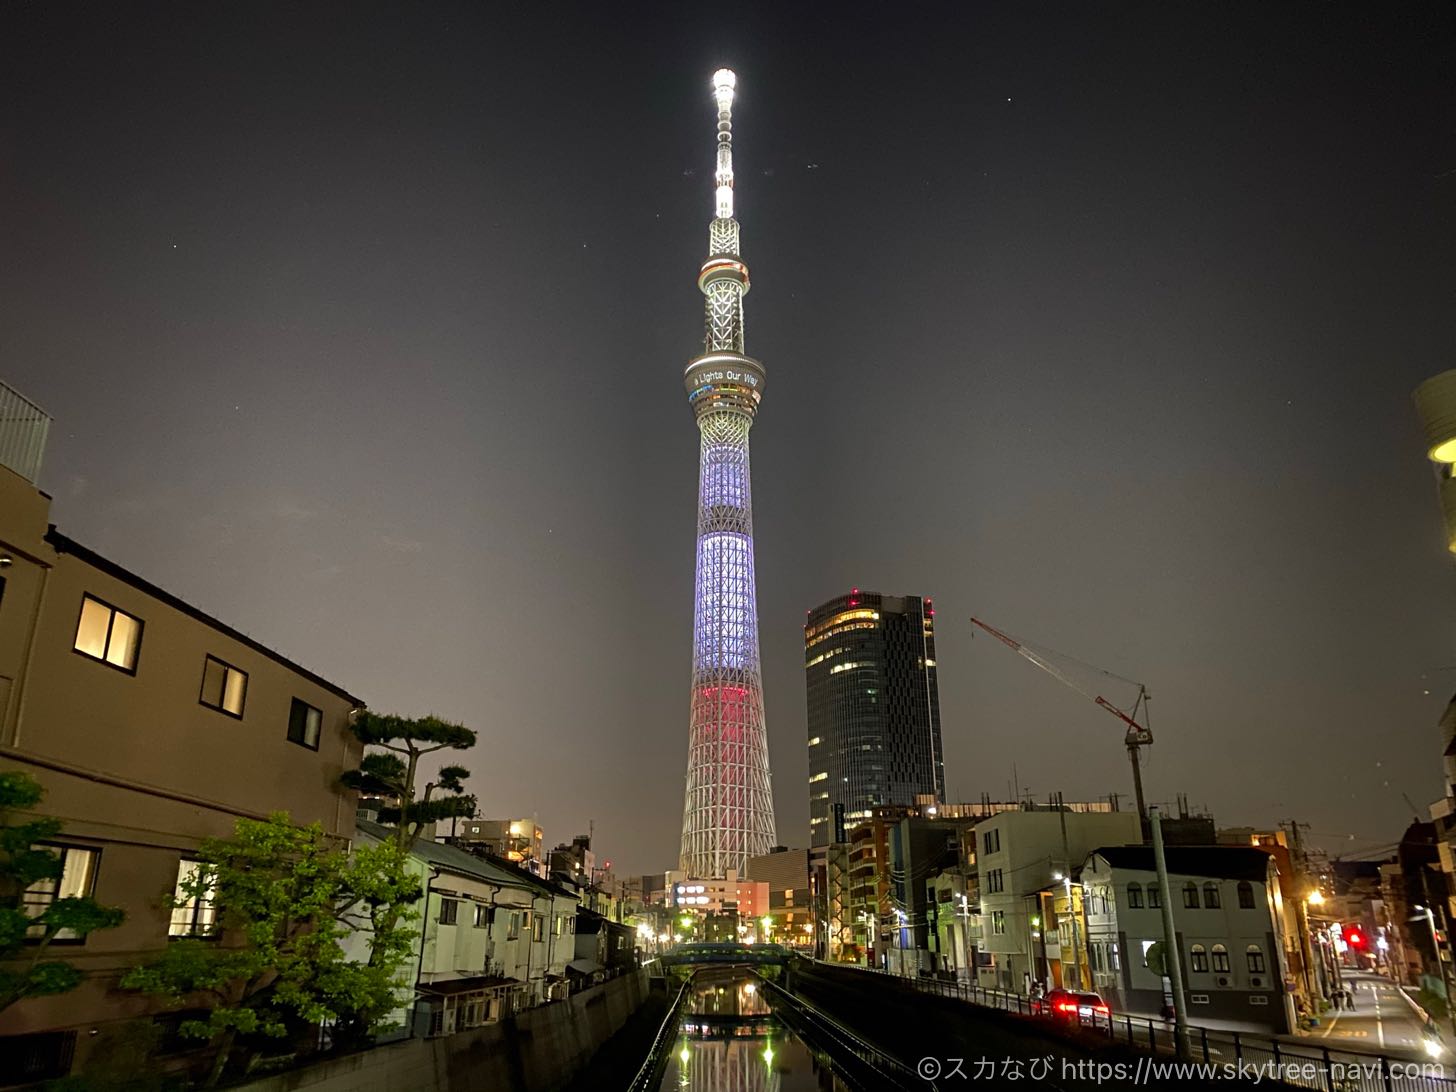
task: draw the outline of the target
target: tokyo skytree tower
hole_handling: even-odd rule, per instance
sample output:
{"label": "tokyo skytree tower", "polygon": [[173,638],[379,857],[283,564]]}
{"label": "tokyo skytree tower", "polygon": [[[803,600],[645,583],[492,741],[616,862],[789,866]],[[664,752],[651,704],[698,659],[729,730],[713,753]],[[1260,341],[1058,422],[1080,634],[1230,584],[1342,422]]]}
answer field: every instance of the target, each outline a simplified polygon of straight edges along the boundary
{"label": "tokyo skytree tower", "polygon": [[708,255],[697,280],[706,302],[705,352],[688,363],[684,382],[700,433],[700,474],[698,504],[690,734],[680,867],[692,876],[717,879],[733,868],[741,873],[749,857],[769,853],[776,840],[760,670],[750,491],[749,434],[766,379],[762,364],[744,355],[743,300],[749,289],[748,269],[739,258],[739,226],[734,217],[731,114],[736,78],[726,69],[714,73],[713,86],[718,112],[715,183],[716,216],[710,223]]}

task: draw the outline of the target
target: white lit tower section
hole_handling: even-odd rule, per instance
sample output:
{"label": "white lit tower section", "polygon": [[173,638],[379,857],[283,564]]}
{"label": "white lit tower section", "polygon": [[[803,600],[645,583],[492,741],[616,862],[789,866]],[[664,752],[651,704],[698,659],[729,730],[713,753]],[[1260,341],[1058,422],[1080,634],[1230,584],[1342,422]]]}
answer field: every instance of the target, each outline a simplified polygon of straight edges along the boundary
{"label": "white lit tower section", "polygon": [[761,398],[765,374],[760,362],[744,355],[743,300],[749,289],[748,270],[739,257],[739,226],[734,217],[731,115],[736,80],[726,68],[712,77],[718,115],[715,185],[716,215],[710,224],[709,253],[697,280],[706,301],[705,352],[687,365],[684,384],[700,430],[700,454],[690,735],[680,867],[693,877],[723,877],[728,869],[742,871],[748,858],[770,852],[776,840],[760,670],[750,491],[749,432]]}

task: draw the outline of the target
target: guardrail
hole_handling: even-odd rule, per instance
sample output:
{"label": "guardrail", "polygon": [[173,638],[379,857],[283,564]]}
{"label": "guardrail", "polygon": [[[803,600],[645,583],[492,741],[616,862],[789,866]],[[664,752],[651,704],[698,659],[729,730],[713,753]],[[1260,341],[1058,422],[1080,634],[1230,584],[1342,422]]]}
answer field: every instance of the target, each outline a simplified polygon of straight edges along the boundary
{"label": "guardrail", "polygon": [[[1383,1052],[1331,1048],[1298,1040],[1189,1025],[1188,1061],[1205,1066],[1204,1076],[1255,1076],[1321,1092],[1456,1092],[1456,1057],[1450,1078],[1441,1059],[1409,1059]],[[1053,1014],[1044,1002],[1023,995],[945,980],[897,975],[881,969],[815,959],[814,964],[889,977],[923,992],[1030,1017],[1060,1018],[1064,1023],[1155,1054],[1176,1052],[1175,1028],[1168,1022],[1134,1014],[1113,1012],[1084,1019],[1079,1013]]]}
{"label": "guardrail", "polygon": [[805,1026],[793,1029],[803,1039],[814,1041],[824,1048],[842,1070],[847,1059],[855,1059],[874,1081],[863,1086],[877,1090],[889,1088],[910,1092],[938,1092],[935,1081],[921,1076],[914,1068],[860,1037],[812,1005],[761,975],[757,975],[762,989],[769,991],[783,1007],[774,1006],[775,1016],[791,1024],[796,1019]]}
{"label": "guardrail", "polygon": [[661,1080],[669,1055],[668,1047],[676,1035],[682,1006],[692,986],[692,980],[690,976],[683,984],[670,1006],[642,1065],[628,1087],[628,1092],[654,1092]]}

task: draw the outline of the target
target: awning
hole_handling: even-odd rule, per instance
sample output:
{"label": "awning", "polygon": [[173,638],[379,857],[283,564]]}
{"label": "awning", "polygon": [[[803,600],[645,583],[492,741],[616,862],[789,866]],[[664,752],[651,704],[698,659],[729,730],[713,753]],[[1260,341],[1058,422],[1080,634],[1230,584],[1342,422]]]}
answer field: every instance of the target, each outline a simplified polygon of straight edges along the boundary
{"label": "awning", "polygon": [[444,996],[486,990],[495,990],[520,985],[519,980],[501,976],[475,976],[418,984],[417,989],[423,993]]}
{"label": "awning", "polygon": [[578,974],[587,975],[594,974],[605,969],[602,965],[593,960],[586,958],[571,961],[567,966],[567,970]]}

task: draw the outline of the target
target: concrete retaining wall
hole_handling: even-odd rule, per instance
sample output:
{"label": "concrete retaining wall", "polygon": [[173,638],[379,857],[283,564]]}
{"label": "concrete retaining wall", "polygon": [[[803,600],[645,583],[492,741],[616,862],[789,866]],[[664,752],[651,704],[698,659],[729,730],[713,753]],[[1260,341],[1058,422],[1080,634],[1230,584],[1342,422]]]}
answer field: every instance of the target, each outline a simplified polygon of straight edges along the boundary
{"label": "concrete retaining wall", "polygon": [[626,1022],[649,995],[645,972],[633,972],[564,1000],[531,1009],[493,1025],[441,1038],[407,1040],[260,1079],[243,1086],[244,1092],[397,1092],[402,1089],[432,1092],[552,1092],[563,1087]]}

